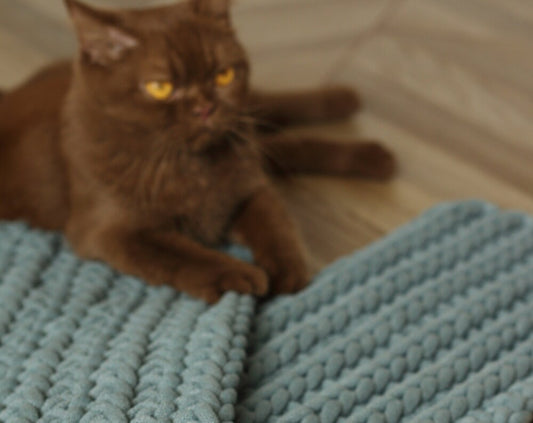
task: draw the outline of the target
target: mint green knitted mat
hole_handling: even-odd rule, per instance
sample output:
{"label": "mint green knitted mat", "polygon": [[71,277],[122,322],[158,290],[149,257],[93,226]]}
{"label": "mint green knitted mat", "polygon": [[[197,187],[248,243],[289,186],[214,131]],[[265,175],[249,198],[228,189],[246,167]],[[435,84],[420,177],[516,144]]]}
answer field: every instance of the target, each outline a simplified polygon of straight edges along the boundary
{"label": "mint green knitted mat", "polygon": [[[23,224],[0,224],[0,421],[8,423],[51,422],[219,423],[223,422],[348,423],[436,422],[529,423],[533,415],[533,219],[519,213],[502,212],[486,203],[472,201],[438,206],[379,242],[337,262],[316,276],[311,286],[302,293],[258,305],[249,297],[229,293],[213,308],[168,288],[151,288],[134,278],[117,274],[105,265],[76,259],[59,235],[29,229]],[[238,249],[232,253],[247,256]]]}

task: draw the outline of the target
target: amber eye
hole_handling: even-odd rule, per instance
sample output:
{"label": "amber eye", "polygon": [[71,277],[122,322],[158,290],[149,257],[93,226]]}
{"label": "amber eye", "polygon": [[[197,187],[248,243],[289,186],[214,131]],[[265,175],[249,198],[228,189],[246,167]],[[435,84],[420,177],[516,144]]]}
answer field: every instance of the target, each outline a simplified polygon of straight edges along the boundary
{"label": "amber eye", "polygon": [[170,97],[174,90],[174,86],[171,82],[151,81],[146,83],[145,84],[145,88],[147,93],[152,97],[157,100],[166,100]]}
{"label": "amber eye", "polygon": [[216,82],[217,86],[221,87],[225,87],[229,85],[234,81],[235,77],[235,70],[232,66],[223,71],[218,73],[216,76]]}

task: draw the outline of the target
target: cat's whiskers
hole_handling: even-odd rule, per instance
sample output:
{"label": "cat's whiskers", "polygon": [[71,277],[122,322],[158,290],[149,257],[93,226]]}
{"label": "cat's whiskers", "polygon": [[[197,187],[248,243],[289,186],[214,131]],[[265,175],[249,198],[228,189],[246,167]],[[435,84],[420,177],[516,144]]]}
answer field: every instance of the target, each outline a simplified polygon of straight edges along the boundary
{"label": "cat's whiskers", "polygon": [[253,106],[248,106],[245,112],[241,112],[240,115],[244,118],[250,120],[250,123],[252,123],[256,129],[264,130],[268,131],[277,132],[281,130],[282,126],[278,124],[271,120],[265,118],[261,118],[262,115],[267,115],[268,110],[264,106],[258,105]]}
{"label": "cat's whiskers", "polygon": [[234,147],[233,150],[239,157],[244,159],[246,157],[242,153],[240,146],[242,145],[243,141],[249,145],[249,141],[241,134],[234,129],[232,128],[228,128],[225,132],[226,136],[228,137],[227,139],[231,142],[233,147]]}
{"label": "cat's whiskers", "polygon": [[252,126],[253,128],[266,130],[274,132],[281,130],[280,126],[270,121],[253,116],[247,113],[239,113],[239,119],[241,122]]}
{"label": "cat's whiskers", "polygon": [[[268,158],[268,162],[269,161],[274,164],[275,168],[282,173],[288,173],[288,169],[275,157],[269,149],[265,148],[261,142],[260,136],[256,136],[257,139],[258,140],[252,143],[258,151],[264,157]],[[245,114],[240,113],[238,116],[239,122],[245,124],[250,125],[255,129],[261,121],[261,119]],[[233,131],[237,133],[239,137],[244,137],[243,134],[234,129]],[[275,125],[269,125],[273,127],[278,127]],[[268,122],[264,121],[265,125]]]}
{"label": "cat's whiskers", "polygon": [[236,141],[240,143],[245,142],[251,147],[255,150],[258,155],[263,157],[268,155],[268,151],[264,149],[260,142],[254,140],[250,140],[250,138],[244,133],[236,129],[232,128],[232,129],[228,130],[228,134]]}

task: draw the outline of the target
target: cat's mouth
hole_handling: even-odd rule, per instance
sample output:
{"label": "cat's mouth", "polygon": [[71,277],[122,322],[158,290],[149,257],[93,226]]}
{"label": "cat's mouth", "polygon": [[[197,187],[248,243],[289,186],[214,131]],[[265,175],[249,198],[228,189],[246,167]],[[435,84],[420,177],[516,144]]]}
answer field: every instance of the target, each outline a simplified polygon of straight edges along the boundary
{"label": "cat's mouth", "polygon": [[214,126],[200,125],[196,130],[192,136],[188,138],[187,142],[191,151],[196,152],[200,152],[206,149],[217,141],[222,136],[222,131]]}
{"label": "cat's mouth", "polygon": [[190,151],[197,153],[206,150],[220,142],[220,140],[224,138],[227,133],[229,128],[233,127],[234,123],[227,116],[221,115],[220,110],[215,110],[208,116],[199,116],[191,122],[192,124],[189,128],[189,135],[186,140],[187,145]]}

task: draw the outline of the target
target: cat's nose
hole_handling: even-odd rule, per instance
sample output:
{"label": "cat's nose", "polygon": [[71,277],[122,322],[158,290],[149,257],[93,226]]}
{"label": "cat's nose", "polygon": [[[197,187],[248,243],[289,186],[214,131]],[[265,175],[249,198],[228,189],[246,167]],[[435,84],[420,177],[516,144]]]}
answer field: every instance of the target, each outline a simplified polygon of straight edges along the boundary
{"label": "cat's nose", "polygon": [[216,108],[215,104],[208,102],[210,103],[205,103],[197,105],[193,108],[193,114],[205,120],[211,116],[214,112]]}

